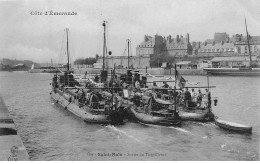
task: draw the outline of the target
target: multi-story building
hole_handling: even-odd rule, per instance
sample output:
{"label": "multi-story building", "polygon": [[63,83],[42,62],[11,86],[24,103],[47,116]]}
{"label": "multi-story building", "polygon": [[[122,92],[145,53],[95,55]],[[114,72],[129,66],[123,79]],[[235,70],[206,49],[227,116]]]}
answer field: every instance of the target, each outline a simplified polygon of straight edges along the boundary
{"label": "multi-story building", "polygon": [[216,43],[225,42],[229,42],[230,40],[229,35],[225,32],[221,33],[216,33],[215,32],[213,41]]}
{"label": "multi-story building", "polygon": [[192,45],[190,44],[189,35],[188,33],[185,38],[181,35],[182,36],[177,35],[176,38],[172,38],[171,35],[168,36],[166,40],[166,49],[169,53],[169,54],[173,56],[177,56],[192,55]]}
{"label": "multi-story building", "polygon": [[[247,36],[243,36],[242,34],[237,34],[233,36],[233,39],[232,37],[234,43],[237,48],[237,52],[240,53],[245,54],[249,53],[248,43],[247,40]],[[252,54],[259,54],[260,50],[260,36],[249,36],[249,38],[250,50]]]}
{"label": "multi-story building", "polygon": [[237,53],[237,48],[234,43],[225,42],[223,41],[219,43],[215,43],[215,41],[212,42],[214,43],[209,43],[205,42],[201,45],[198,52],[201,54],[205,53],[212,54],[216,54],[214,55],[220,54],[218,55],[225,54]]}
{"label": "multi-story building", "polygon": [[139,45],[137,45],[136,50],[136,56],[150,56],[148,55],[154,54],[154,48],[155,42],[155,38],[147,35],[144,36],[144,41]]}
{"label": "multi-story building", "polygon": [[[226,33],[215,33],[214,35],[214,39],[208,39],[203,43],[201,45],[199,49],[198,50],[198,54],[201,55],[206,55],[213,56],[220,55],[218,56],[232,55],[236,54],[236,55],[249,53],[247,39],[247,37],[240,34],[233,35],[233,37],[228,37],[230,36]],[[252,54],[259,54],[260,52],[260,36],[250,36],[249,39],[250,49]]]}
{"label": "multi-story building", "polygon": [[214,35],[214,39],[208,39],[200,45],[199,49],[198,50],[198,55],[203,56],[203,55],[210,56],[217,56],[228,55],[232,54],[237,53],[237,47],[236,47],[234,42],[232,38],[229,38],[229,35],[226,33],[215,33]]}

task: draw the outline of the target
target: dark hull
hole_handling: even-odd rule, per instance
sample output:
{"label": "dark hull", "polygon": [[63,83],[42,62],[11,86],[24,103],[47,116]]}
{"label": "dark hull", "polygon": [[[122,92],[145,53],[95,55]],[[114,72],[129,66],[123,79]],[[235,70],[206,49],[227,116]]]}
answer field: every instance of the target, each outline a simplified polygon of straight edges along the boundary
{"label": "dark hull", "polygon": [[252,70],[248,69],[231,68],[204,68],[204,70],[208,72],[210,75],[223,76],[260,76],[260,68],[252,68]]}
{"label": "dark hull", "polygon": [[235,132],[242,133],[252,133],[252,127],[239,124],[231,122],[223,121],[225,120],[220,120],[216,119],[215,122],[216,125],[224,129]]}
{"label": "dark hull", "polygon": [[130,111],[133,116],[137,121],[142,123],[145,124],[159,125],[164,126],[179,126],[181,125],[181,121],[175,117],[163,117],[153,116],[148,114],[142,113],[140,113],[135,110],[135,106],[132,106],[130,109]]}
{"label": "dark hull", "polygon": [[[92,114],[94,113],[90,112],[90,108],[86,107],[81,107],[81,108],[74,103],[71,103],[66,99],[62,96],[60,95],[59,91],[55,93],[53,90],[50,94],[54,101],[66,110],[70,111],[72,113],[83,120],[88,123],[103,124],[114,124],[123,122],[123,116],[119,113],[112,113],[112,116],[107,114]],[[117,119],[111,119],[111,117],[115,117]]]}

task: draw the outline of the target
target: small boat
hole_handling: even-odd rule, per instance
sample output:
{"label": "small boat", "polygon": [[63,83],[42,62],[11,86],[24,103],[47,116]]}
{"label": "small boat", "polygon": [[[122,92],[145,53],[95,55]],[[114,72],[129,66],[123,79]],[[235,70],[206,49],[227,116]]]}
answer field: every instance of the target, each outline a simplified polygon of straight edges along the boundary
{"label": "small boat", "polygon": [[252,127],[250,126],[245,125],[238,123],[228,121],[217,119],[219,118],[215,118],[215,124],[220,127],[224,129],[236,132],[245,133],[252,133]]}

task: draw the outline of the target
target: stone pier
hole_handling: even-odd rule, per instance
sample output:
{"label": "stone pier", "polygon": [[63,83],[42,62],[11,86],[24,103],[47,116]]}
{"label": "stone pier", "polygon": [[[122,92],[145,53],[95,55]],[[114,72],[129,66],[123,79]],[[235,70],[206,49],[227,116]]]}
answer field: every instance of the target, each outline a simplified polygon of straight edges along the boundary
{"label": "stone pier", "polygon": [[23,143],[19,135],[17,134],[17,130],[13,120],[10,116],[7,108],[2,97],[0,96],[0,161],[24,161],[29,160],[29,156]]}

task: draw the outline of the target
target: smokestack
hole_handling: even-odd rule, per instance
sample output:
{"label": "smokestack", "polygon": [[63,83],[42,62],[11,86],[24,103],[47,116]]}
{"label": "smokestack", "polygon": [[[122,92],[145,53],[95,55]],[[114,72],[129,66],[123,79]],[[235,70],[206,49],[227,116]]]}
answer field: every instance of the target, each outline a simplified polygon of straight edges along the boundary
{"label": "smokestack", "polygon": [[179,35],[177,35],[176,38],[177,42],[179,42]]}

